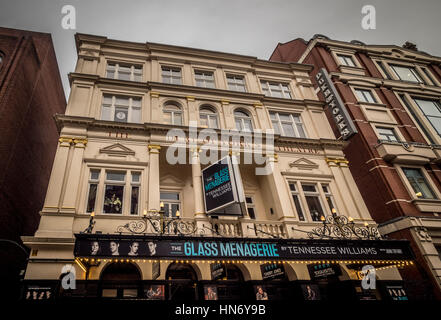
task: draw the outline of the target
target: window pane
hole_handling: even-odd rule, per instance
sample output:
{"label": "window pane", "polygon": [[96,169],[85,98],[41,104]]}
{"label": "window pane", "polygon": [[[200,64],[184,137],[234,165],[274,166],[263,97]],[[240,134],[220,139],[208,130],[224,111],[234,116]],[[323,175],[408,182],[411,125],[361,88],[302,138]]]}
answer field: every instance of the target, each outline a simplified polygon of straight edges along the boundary
{"label": "window pane", "polygon": [[318,196],[305,196],[311,216],[312,220],[315,221],[320,221],[320,219],[323,215],[324,216],[322,207]]}
{"label": "window pane", "polygon": [[131,122],[136,123],[141,123],[141,109],[139,108],[134,108],[132,109]]}
{"label": "window pane", "polygon": [[217,117],[215,116],[210,116],[209,119],[210,120],[209,123],[210,121],[209,126],[211,128],[218,128],[218,124]]}
{"label": "window pane", "polygon": [[236,127],[237,130],[241,131],[243,130],[242,125],[242,121],[240,119],[236,119],[235,121]]}
{"label": "window pane", "polygon": [[95,209],[96,196],[97,188],[97,184],[90,184],[89,188],[89,192],[87,204],[87,212],[93,212]]}
{"label": "window pane", "polygon": [[125,173],[111,172],[107,172],[107,180],[116,181],[125,181]]}
{"label": "window pane", "polygon": [[415,193],[417,193],[421,192],[421,197],[424,198],[428,198],[432,199],[435,198],[433,193],[427,182],[420,169],[414,168],[402,168],[405,174]]}
{"label": "window pane", "polygon": [[398,141],[398,140],[393,129],[389,128],[377,127],[377,130],[379,134],[380,139],[384,140],[393,141]]}
{"label": "window pane", "polygon": [[161,201],[164,200],[179,200],[179,193],[163,192],[162,193],[161,191],[160,196]]}
{"label": "window pane", "polygon": [[392,68],[395,72],[400,80],[414,82],[421,82],[419,78],[417,78],[416,71],[412,68],[400,66],[391,66]]}
{"label": "window pane", "polygon": [[105,190],[105,194],[103,212],[106,213],[118,213],[118,214],[122,213],[123,197],[124,190],[124,186],[108,185],[106,185]]}
{"label": "window pane", "polygon": [[305,221],[305,220],[302,208],[300,204],[300,202],[297,195],[292,195],[293,199],[296,209],[300,221]]}
{"label": "window pane", "polygon": [[438,133],[440,136],[441,134],[441,118],[439,117],[433,117],[429,116],[428,119],[431,123],[435,129]]}
{"label": "window pane", "polygon": [[414,99],[417,104],[426,116],[427,115],[436,116],[440,116],[441,118],[441,113],[439,107],[439,105],[434,101],[430,100],[418,99]]}
{"label": "window pane", "polygon": [[101,116],[101,120],[106,120],[110,121],[111,119],[111,111],[112,113],[111,106],[109,105],[103,105],[102,110]]}
{"label": "window pane", "polygon": [[294,183],[290,183],[292,184],[289,184],[290,190],[292,191],[296,191],[296,185]]}
{"label": "window pane", "polygon": [[131,200],[131,207],[130,214],[138,214],[138,203],[139,191],[139,187],[132,187]]}
{"label": "window pane", "polygon": [[116,105],[127,106],[129,106],[129,98],[127,97],[116,97],[115,102]]}
{"label": "window pane", "polygon": [[244,131],[252,131],[253,129],[251,120],[247,119],[244,119]]}
{"label": "window pane", "polygon": [[164,118],[164,122],[170,124],[172,124],[172,113],[168,112],[164,112],[163,116]]}
{"label": "window pane", "polygon": [[316,188],[315,185],[310,185],[302,184],[302,187],[303,191],[308,192],[316,192]]}
{"label": "window pane", "polygon": [[307,137],[306,136],[306,133],[305,132],[302,124],[301,123],[297,123],[296,126],[299,133],[299,136],[303,138]]}
{"label": "window pane", "polygon": [[180,113],[174,113],[174,120],[173,124],[176,125],[182,125],[182,114]]}
{"label": "window pane", "polygon": [[136,173],[132,172],[132,182],[139,182],[140,180],[140,173]]}
{"label": "window pane", "polygon": [[247,208],[248,214],[249,215],[251,219],[255,219],[255,212],[253,207],[249,207]]}
{"label": "window pane", "polygon": [[96,170],[92,170],[91,172],[90,179],[94,180],[98,180],[99,178],[100,171]]}
{"label": "window pane", "polygon": [[284,132],[284,135],[290,137],[294,137],[295,135],[295,134],[292,124],[282,123],[282,127]]}
{"label": "window pane", "polygon": [[275,134],[280,134],[281,130],[280,132],[279,122],[278,121],[274,121],[272,122],[274,131]]}
{"label": "window pane", "polygon": [[181,209],[178,208],[180,208],[179,204],[173,203],[171,205],[171,213],[172,217],[176,217],[176,212]]}

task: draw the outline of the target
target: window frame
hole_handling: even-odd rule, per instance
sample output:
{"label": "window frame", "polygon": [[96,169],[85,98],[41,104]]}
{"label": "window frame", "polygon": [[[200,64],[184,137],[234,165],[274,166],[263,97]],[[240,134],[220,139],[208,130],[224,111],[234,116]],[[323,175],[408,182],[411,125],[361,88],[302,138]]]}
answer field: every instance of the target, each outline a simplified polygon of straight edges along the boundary
{"label": "window frame", "polygon": [[[226,73],[226,75],[227,89],[232,91],[241,92],[248,92],[246,85],[246,83],[245,76],[243,75],[230,73]],[[242,81],[243,91],[241,90],[237,90],[237,85],[238,87],[237,80],[237,79],[241,79]],[[234,82],[234,89],[230,87],[230,81],[229,81],[231,77],[233,78]]]}
{"label": "window frame", "polygon": [[[307,134],[306,129],[302,120],[301,113],[297,113],[283,112],[269,110],[269,114],[272,127],[276,132],[275,123],[277,121],[278,130],[280,135],[285,137],[302,138],[308,138]],[[285,134],[283,124],[287,124],[289,123],[292,127],[294,132],[294,136],[290,136]],[[289,122],[285,120],[281,120],[280,115],[289,115],[290,120]],[[298,125],[300,125],[302,129],[304,135],[299,134]],[[276,119],[271,118],[272,114],[275,115]],[[296,123],[296,119],[300,120]]]}
{"label": "window frame", "polygon": [[[268,97],[284,99],[294,99],[294,94],[289,82],[282,82],[274,80],[272,80],[260,79],[260,86],[263,94]],[[276,85],[279,87],[279,91],[276,92],[280,92],[282,96],[280,97],[273,95],[271,87],[271,85]],[[267,88],[267,89],[264,88],[263,84],[265,84]],[[288,97],[284,94],[287,92],[288,93]],[[287,90],[284,90],[284,86],[285,86]]]}
{"label": "window frame", "polygon": [[[235,129],[240,132],[252,132],[255,130],[254,125],[252,113],[246,110],[244,110],[239,108],[234,110],[233,111],[234,121],[235,125]],[[250,120],[251,126],[251,130],[244,130],[245,126],[245,120]],[[236,120],[240,120],[241,124],[241,129],[238,129]],[[236,112],[240,112],[245,114],[248,116],[247,117],[239,115],[240,116],[236,115]]]}
{"label": "window frame", "polygon": [[[397,131],[395,127],[393,126],[389,126],[381,124],[374,124],[375,131],[379,140],[382,140],[390,142],[400,142],[405,141],[402,137],[401,135],[397,134]],[[383,139],[379,130],[380,129],[387,129],[392,131],[393,135],[396,139],[397,140]]]}
{"label": "window frame", "polygon": [[[378,104],[380,100],[375,92],[375,90],[373,90],[370,88],[354,87],[353,90],[356,98],[359,103],[365,103]],[[365,93],[368,93],[369,95],[372,99],[372,101],[369,101],[369,99],[366,99]],[[359,94],[360,93],[361,93],[363,98],[363,100]]]}
{"label": "window frame", "polygon": [[[246,194],[245,197],[245,202],[247,210],[247,214],[251,219],[256,220],[256,205],[254,199],[254,195]],[[253,209],[254,212],[252,217],[249,212],[249,209]],[[249,198],[251,199],[251,203],[250,204],[247,200],[247,198]]]}
{"label": "window frame", "polygon": [[[164,209],[166,203],[173,204],[178,204],[178,210],[180,214],[179,217],[182,217],[183,215],[183,203],[182,194],[181,190],[176,190],[164,188],[160,188],[160,202],[164,203]],[[163,193],[177,194],[179,199],[179,200],[162,199],[161,194]],[[165,214],[166,217],[170,217],[170,215]],[[173,212],[171,216],[174,217],[176,217],[177,216],[173,216]],[[173,206],[168,207],[171,209],[172,207]]]}
{"label": "window frame", "polygon": [[[129,62],[125,62],[107,61],[106,65],[105,74],[105,78],[119,80],[125,81],[142,82],[143,80],[143,66],[140,64],[133,63]],[[130,79],[128,80],[119,78],[120,68],[122,67],[130,67]],[[109,66],[112,66],[110,65],[114,65],[114,76],[110,78],[108,74],[109,70]],[[140,74],[137,74],[136,70],[140,70]],[[141,77],[138,79],[136,79],[136,75],[138,75]]]}
{"label": "window frame", "polygon": [[[435,118],[440,119],[440,125],[441,123],[441,104],[440,100],[435,99],[426,97],[421,97],[413,95],[410,95],[411,99],[418,109],[418,111],[422,114],[433,130],[436,135],[440,138],[441,138],[441,127],[437,129],[434,124],[430,119],[431,118]],[[423,109],[417,101],[418,100],[429,101],[434,103],[440,115],[439,116],[431,115],[427,115],[423,110]]]}
{"label": "window frame", "polygon": [[[194,69],[194,76],[195,86],[202,88],[215,89],[216,89],[216,83],[215,74],[215,70],[214,70]],[[198,74],[202,74],[203,77],[202,78],[204,84],[203,86],[199,85],[198,84],[198,80],[202,80],[197,78]],[[207,81],[206,77],[209,73],[210,74],[212,78],[212,80],[208,79]],[[212,83],[212,88],[211,86],[207,86],[207,83]]]}
{"label": "window frame", "polygon": [[[217,109],[209,105],[204,104],[199,107],[199,123],[201,127],[213,129],[220,129],[219,117],[218,114]],[[206,120],[208,124],[208,126],[203,126],[201,121],[203,116],[208,118]],[[210,123],[213,118],[216,122],[216,126],[214,127],[210,125]],[[207,111],[211,111],[212,112],[207,112]]]}
{"label": "window frame", "polygon": [[[354,55],[352,54],[343,53],[337,52],[336,55],[337,60],[339,65],[341,66],[350,67],[358,67],[355,61],[354,60]],[[352,65],[347,64],[347,59],[344,58],[349,58],[349,61],[351,61]],[[342,62],[343,60],[344,62],[344,63]],[[342,59],[343,58],[345,59]]]}
{"label": "window frame", "polygon": [[[165,119],[163,116],[163,123],[165,124],[177,126],[183,126],[185,122],[184,119],[184,112],[182,107],[178,104],[174,102],[170,101],[165,103],[162,109],[163,114],[168,113],[172,114],[170,115],[171,123],[165,121]],[[180,114],[181,123],[177,124],[176,122],[175,124],[175,116],[176,114]],[[167,110],[167,106],[168,108],[170,106],[175,107],[179,109],[180,110],[173,110],[171,109]]]}
{"label": "window frame", "polygon": [[[142,113],[143,105],[142,97],[129,95],[120,94],[103,92],[101,98],[101,110],[99,119],[104,121],[108,121],[124,123],[136,123],[141,124],[143,119],[143,111]],[[116,121],[115,119],[116,113],[116,109],[119,108],[127,108],[127,121]],[[105,105],[110,107],[110,120],[106,119],[103,119],[104,109]],[[123,98],[128,99],[128,106],[123,106],[116,103],[116,98]],[[137,109],[139,113],[139,122],[135,121],[131,121],[134,114],[134,109]],[[105,103],[105,97],[110,95],[111,99],[111,104]],[[134,105],[134,100],[139,100],[139,107]]]}
{"label": "window frame", "polygon": [[[413,200],[424,200],[435,201],[441,199],[440,194],[429,175],[424,167],[420,166],[404,164],[396,165],[395,166],[398,170],[399,175],[404,183],[409,194]],[[428,188],[433,194],[434,198],[429,198],[419,197],[415,194],[417,193],[413,188],[404,171],[403,168],[418,169],[421,173]]]}
{"label": "window frame", "polygon": [[[183,84],[183,80],[182,69],[181,67],[165,65],[161,65],[161,82],[164,83],[170,84],[181,85]],[[171,82],[168,82],[164,81],[164,69],[169,69],[171,73],[168,77],[170,78]],[[179,72],[179,78],[173,75],[173,71],[177,71],[178,70]],[[179,82],[177,83],[172,80],[175,79],[179,79]]]}
{"label": "window frame", "polygon": [[[404,65],[402,64],[388,63],[389,68],[392,70],[395,80],[407,82],[408,83],[425,84],[425,82],[417,70],[417,67],[415,66]],[[405,80],[401,79],[401,78],[398,73],[395,69],[394,67],[403,68],[408,68],[411,72],[411,73],[417,80],[418,81]]]}

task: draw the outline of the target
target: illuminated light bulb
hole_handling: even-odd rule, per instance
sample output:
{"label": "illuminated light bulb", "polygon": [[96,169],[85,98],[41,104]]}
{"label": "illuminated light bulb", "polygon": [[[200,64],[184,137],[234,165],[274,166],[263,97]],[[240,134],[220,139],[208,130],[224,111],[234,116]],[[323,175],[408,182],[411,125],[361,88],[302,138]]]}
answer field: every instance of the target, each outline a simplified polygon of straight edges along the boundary
{"label": "illuminated light bulb", "polygon": [[353,222],[354,219],[350,216],[348,218],[349,222]]}
{"label": "illuminated light bulb", "polygon": [[325,217],[323,216],[321,216],[320,219],[321,221],[325,221]]}
{"label": "illuminated light bulb", "polygon": [[164,203],[162,202],[160,202],[160,207],[163,208],[164,208]]}
{"label": "illuminated light bulb", "polygon": [[418,192],[415,194],[418,198],[423,196],[421,192]]}
{"label": "illuminated light bulb", "polygon": [[145,208],[143,211],[143,216],[146,217],[147,215],[147,211]]}
{"label": "illuminated light bulb", "polygon": [[180,217],[180,213],[178,209],[176,212],[176,217]]}
{"label": "illuminated light bulb", "polygon": [[336,209],[334,208],[332,208],[331,212],[335,214],[336,213]]}
{"label": "illuminated light bulb", "polygon": [[91,213],[91,217],[94,217],[95,216],[95,212],[93,210]]}

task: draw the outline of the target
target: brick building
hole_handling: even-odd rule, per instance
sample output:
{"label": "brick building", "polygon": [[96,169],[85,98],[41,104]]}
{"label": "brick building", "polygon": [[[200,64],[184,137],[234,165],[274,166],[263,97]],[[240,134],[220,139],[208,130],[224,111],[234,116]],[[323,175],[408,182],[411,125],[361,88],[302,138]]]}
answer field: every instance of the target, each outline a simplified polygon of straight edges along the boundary
{"label": "brick building", "polygon": [[[380,231],[385,237],[410,240],[418,261],[419,273],[400,272],[413,284],[413,290],[422,298],[440,297],[441,273],[441,171],[439,165],[441,158],[441,103],[441,58],[417,50],[415,45],[407,43],[402,47],[391,45],[367,45],[358,41],[345,42],[335,41],[321,35],[316,35],[310,40],[297,39],[278,45],[269,60],[276,61],[307,63],[315,66],[311,76],[317,88],[316,76],[321,68],[326,69],[359,133],[353,135],[344,151],[351,170],[372,217],[380,224]],[[327,108],[327,116],[337,137],[341,136],[330,108]]]}
{"label": "brick building", "polygon": [[[0,260],[1,276],[9,280],[10,285],[15,286],[20,269],[24,269],[26,257],[17,246],[10,242],[2,241],[5,239],[21,243],[20,236],[34,234],[40,219],[39,211],[43,203],[58,139],[58,132],[52,115],[65,111],[66,103],[52,41],[50,34],[33,32],[4,28],[0,28],[0,240]],[[11,298],[11,290],[1,290],[7,292]],[[2,286],[8,287],[3,280]]]}

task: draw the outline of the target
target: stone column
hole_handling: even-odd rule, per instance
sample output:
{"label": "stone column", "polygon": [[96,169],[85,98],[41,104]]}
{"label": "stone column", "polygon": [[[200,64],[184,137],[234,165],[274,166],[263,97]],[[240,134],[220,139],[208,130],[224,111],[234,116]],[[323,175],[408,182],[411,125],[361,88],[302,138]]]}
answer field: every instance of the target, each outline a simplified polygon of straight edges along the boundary
{"label": "stone column", "polygon": [[205,216],[204,212],[205,213],[203,200],[202,179],[201,167],[200,163],[199,152],[198,148],[191,150],[192,157],[191,158],[192,172],[192,176],[194,196],[194,211],[195,217],[200,216]]}
{"label": "stone column", "polygon": [[78,193],[81,174],[82,161],[83,163],[84,150],[87,144],[87,139],[74,139],[73,142],[74,147],[72,159],[69,167],[69,171],[66,182],[66,186],[63,199],[61,210],[64,212],[74,213],[77,211],[75,207]]}
{"label": "stone column", "polygon": [[53,164],[51,175],[48,187],[45,201],[43,211],[50,212],[58,212],[59,209],[61,193],[66,169],[69,152],[70,147],[73,141],[73,138],[64,137],[60,137],[58,147]]}
{"label": "stone column", "polygon": [[152,123],[163,123],[162,110],[159,104],[159,92],[150,91],[151,103],[151,111],[150,118]]}
{"label": "stone column", "polygon": [[148,145],[149,155],[149,168],[148,191],[148,212],[156,212],[160,210],[160,186],[159,163],[159,156],[161,147],[158,145]]}

